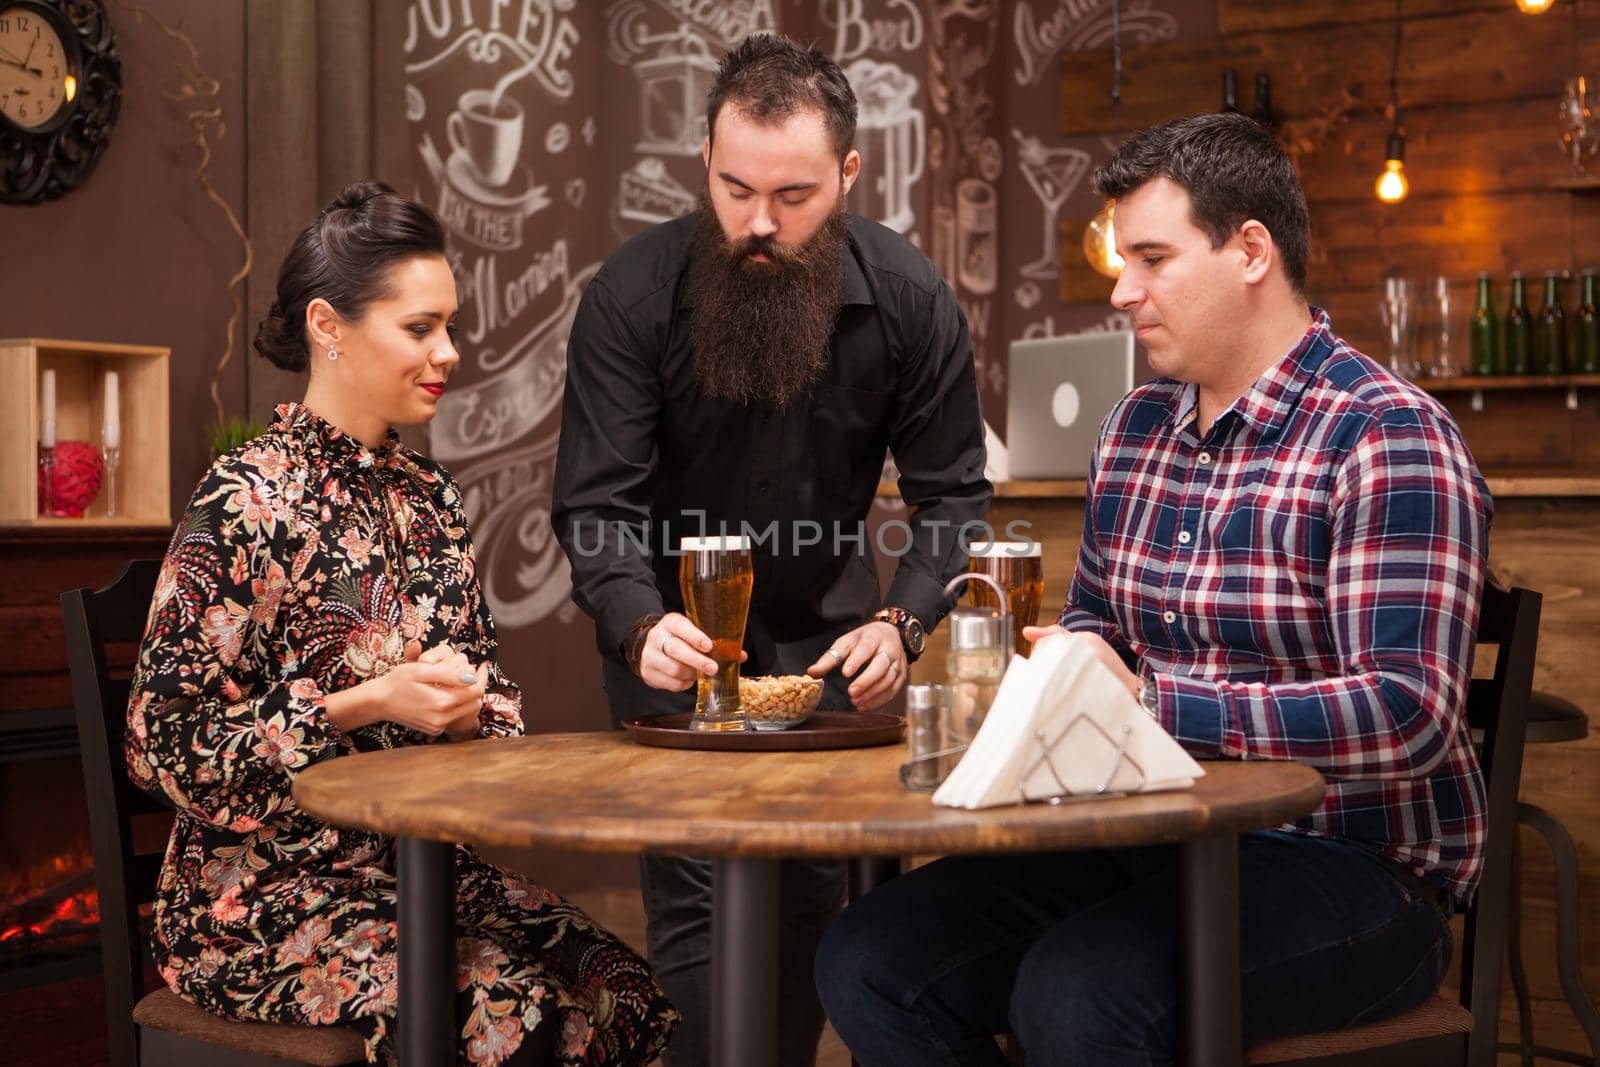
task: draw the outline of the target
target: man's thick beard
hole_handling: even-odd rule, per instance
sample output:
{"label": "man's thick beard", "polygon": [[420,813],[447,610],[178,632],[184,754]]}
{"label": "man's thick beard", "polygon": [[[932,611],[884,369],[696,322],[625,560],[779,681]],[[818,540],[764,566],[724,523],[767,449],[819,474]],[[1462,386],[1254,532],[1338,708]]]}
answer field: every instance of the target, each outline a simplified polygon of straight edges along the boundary
{"label": "man's thick beard", "polygon": [[[703,197],[691,248],[688,281],[693,312],[689,326],[695,376],[708,395],[740,404],[765,403],[781,409],[808,392],[827,366],[828,348],[841,304],[844,256],[848,253],[848,219],[841,201],[815,234],[799,246],[787,246],[767,238],[747,237],[731,243],[725,236],[710,203]],[[768,263],[749,258],[757,252],[766,254]]]}

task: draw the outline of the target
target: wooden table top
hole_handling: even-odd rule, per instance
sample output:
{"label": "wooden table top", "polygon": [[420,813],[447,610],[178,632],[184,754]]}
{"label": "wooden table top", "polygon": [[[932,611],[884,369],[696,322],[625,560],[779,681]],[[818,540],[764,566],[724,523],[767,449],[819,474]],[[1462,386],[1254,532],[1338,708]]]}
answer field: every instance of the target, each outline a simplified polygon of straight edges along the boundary
{"label": "wooden table top", "polygon": [[667,749],[639,745],[615,731],[545,735],[364,753],[325,761],[298,773],[292,792],[301,808],[336,825],[424,839],[600,852],[677,852],[708,856],[824,857],[1069,849],[1166,842],[1277,825],[1313,810],[1323,797],[1323,781],[1315,770],[1295,763],[1218,761],[1205,764],[1208,774],[1189,790],[1050,805],[1013,806],[973,812],[933,807],[929,794],[902,791],[897,774],[905,746],[802,752],[747,753]]}

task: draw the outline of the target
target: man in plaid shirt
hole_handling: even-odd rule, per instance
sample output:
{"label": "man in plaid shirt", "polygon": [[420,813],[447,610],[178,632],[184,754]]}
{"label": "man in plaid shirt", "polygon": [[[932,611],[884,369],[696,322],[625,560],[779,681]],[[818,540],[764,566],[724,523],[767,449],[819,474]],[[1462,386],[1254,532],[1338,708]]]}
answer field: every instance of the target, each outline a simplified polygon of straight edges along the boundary
{"label": "man in plaid shirt", "polygon": [[[1450,910],[1471,898],[1483,863],[1485,791],[1464,718],[1491,501],[1457,428],[1439,403],[1344,343],[1304,295],[1308,240],[1306,201],[1291,163],[1267,130],[1237,114],[1183,118],[1136,134],[1096,176],[1097,190],[1115,202],[1118,250],[1127,261],[1111,300],[1129,314],[1159,378],[1132,391],[1105,419],[1092,465],[1077,570],[1057,627],[1092,647],[1167,730],[1197,757],[1301,760],[1329,781],[1323,805],[1298,824],[1243,837],[1240,847],[1243,1022],[1245,1043],[1383,1019],[1418,1005],[1433,993],[1451,957]],[[1090,853],[944,859],[885,885],[849,908],[823,941],[817,983],[827,1011],[857,1060],[867,1065],[1004,1064],[991,1034],[1014,1030],[1033,1064],[1167,1064],[1182,1057],[1182,963],[1177,849],[1167,846]]]}

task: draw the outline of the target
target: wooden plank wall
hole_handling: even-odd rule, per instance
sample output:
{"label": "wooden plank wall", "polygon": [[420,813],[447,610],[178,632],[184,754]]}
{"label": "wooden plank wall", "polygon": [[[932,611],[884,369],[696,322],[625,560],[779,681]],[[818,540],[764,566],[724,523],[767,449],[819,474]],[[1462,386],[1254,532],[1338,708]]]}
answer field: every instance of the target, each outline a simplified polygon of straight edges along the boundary
{"label": "wooden plank wall", "polygon": [[[1394,0],[1218,0],[1219,38],[1126,50],[1123,131],[1218,106],[1221,69],[1235,67],[1248,111],[1256,72],[1271,73],[1274,106],[1286,142],[1310,142],[1298,159],[1313,218],[1310,297],[1330,310],[1337,330],[1362,349],[1382,359],[1376,295],[1383,274],[1448,275],[1463,327],[1478,270],[1494,275],[1497,310],[1504,313],[1511,270],[1524,270],[1536,283],[1544,271],[1600,266],[1600,196],[1569,193],[1554,184],[1567,175],[1556,114],[1564,76],[1600,74],[1600,1],[1561,0],[1545,16],[1523,16],[1509,0],[1403,0],[1399,85],[1411,194],[1401,205],[1381,205],[1372,194],[1390,124],[1385,112],[1393,39]],[[1571,829],[1579,851],[1583,973],[1591,992],[1600,991],[1600,680],[1589,667],[1600,644],[1600,505],[1592,500],[1506,500],[1498,503],[1490,556],[1497,575],[1546,594],[1535,687],[1574,701],[1590,714],[1590,736],[1583,741],[1529,747],[1522,796],[1549,809]],[[1568,410],[1561,390],[1485,394],[1482,411],[1470,411],[1469,393],[1446,396],[1482,468],[1491,473],[1595,473],[1600,470],[1600,389],[1580,393],[1576,410]],[[1525,832],[1524,932],[1539,1043],[1586,1051],[1586,1042],[1562,999],[1555,972],[1553,870],[1540,839]],[[1112,59],[1109,48],[1067,56],[1062,66],[1062,133],[1115,135],[1105,97]],[[1063,232],[1062,300],[1103,302],[1110,288],[1083,269],[1076,233]],[[1502,1041],[1516,1034],[1509,986],[1503,1012]],[[1567,282],[1567,304],[1576,304],[1575,283]]]}
{"label": "wooden plank wall", "polygon": [[[1381,353],[1376,286],[1385,273],[1449,277],[1460,324],[1471,308],[1475,275],[1486,270],[1496,278],[1496,304],[1504,310],[1511,270],[1524,270],[1536,285],[1544,271],[1600,265],[1600,196],[1573,193],[1553,187],[1566,174],[1556,113],[1565,74],[1600,70],[1600,3],[1563,0],[1541,17],[1522,15],[1509,0],[1407,0],[1403,6],[1398,92],[1407,140],[1408,199],[1400,205],[1380,205],[1373,193],[1390,125],[1386,112],[1393,39],[1393,3],[1382,0],[1218,0],[1219,38],[1125,50],[1122,131],[1218,106],[1221,69],[1236,68],[1246,110],[1252,103],[1254,74],[1264,70],[1272,77],[1273,103],[1286,143],[1304,142],[1299,161],[1312,215],[1313,259],[1309,272],[1312,301],[1331,309],[1338,331],[1371,355]],[[1116,135],[1103,87],[1110,83],[1110,49],[1072,54],[1062,66],[1062,133]],[[1076,241],[1061,241],[1063,301],[1099,302],[1109,289],[1084,270]],[[1567,303],[1576,304],[1576,282],[1567,282]]]}

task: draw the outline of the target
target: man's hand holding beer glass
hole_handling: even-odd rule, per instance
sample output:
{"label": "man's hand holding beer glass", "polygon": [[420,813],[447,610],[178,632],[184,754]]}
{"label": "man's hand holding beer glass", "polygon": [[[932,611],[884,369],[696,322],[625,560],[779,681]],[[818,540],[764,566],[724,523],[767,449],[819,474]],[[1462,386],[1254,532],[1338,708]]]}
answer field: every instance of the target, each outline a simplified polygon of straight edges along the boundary
{"label": "man's hand holding beer glass", "polygon": [[851,682],[848,691],[853,705],[859,712],[875,711],[892,700],[907,678],[907,661],[898,629],[885,621],[872,621],[837,638],[806,671],[811,677],[822,677],[838,668]]}
{"label": "man's hand holding beer glass", "polygon": [[[719,666],[709,655],[713,647],[712,641],[683,614],[674,612],[662,617],[649,631],[639,662],[639,674],[642,680],[653,688],[677,692],[693,687],[699,675],[715,676]],[[748,658],[748,653],[741,651],[741,662]]]}

